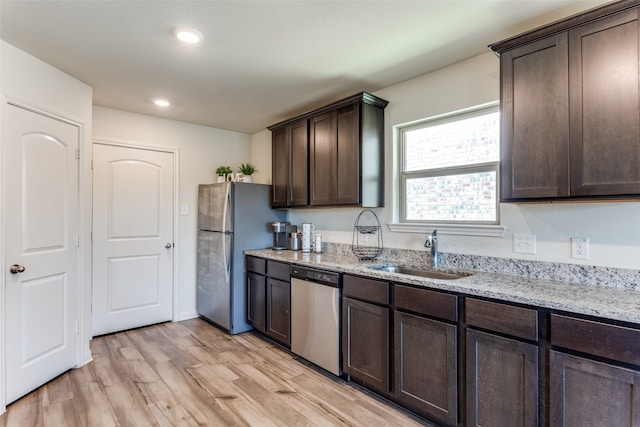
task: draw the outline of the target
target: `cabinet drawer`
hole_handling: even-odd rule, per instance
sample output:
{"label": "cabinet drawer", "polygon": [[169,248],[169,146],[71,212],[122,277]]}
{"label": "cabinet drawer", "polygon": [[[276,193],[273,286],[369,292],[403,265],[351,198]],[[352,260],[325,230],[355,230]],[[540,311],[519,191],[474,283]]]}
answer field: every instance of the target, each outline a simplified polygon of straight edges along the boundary
{"label": "cabinet drawer", "polygon": [[552,314],[551,319],[551,344],[573,350],[640,366],[640,330],[593,321]]}
{"label": "cabinet drawer", "polygon": [[267,275],[270,277],[282,280],[290,283],[290,266],[288,263],[284,263],[270,260],[267,263]]}
{"label": "cabinet drawer", "polygon": [[394,285],[394,299],[396,308],[436,317],[455,322],[457,319],[457,296],[440,292],[400,285]]}
{"label": "cabinet drawer", "polygon": [[246,270],[254,272],[260,274],[266,274],[266,261],[265,259],[249,256],[245,257],[246,261]]}
{"label": "cabinet drawer", "polygon": [[513,306],[505,304],[484,301],[471,298],[467,298],[465,302],[465,307],[466,321],[468,325],[477,327],[525,339],[536,341],[538,340],[538,318],[536,310]]}
{"label": "cabinet drawer", "polygon": [[388,282],[377,280],[347,275],[344,275],[343,280],[343,296],[347,297],[351,297],[362,300],[380,304],[389,305],[389,286]]}

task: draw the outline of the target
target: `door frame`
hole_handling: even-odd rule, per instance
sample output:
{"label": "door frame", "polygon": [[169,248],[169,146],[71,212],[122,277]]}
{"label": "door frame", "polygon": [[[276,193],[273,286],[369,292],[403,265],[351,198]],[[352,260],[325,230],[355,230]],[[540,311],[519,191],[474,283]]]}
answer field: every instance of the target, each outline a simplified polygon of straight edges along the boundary
{"label": "door frame", "polygon": [[[91,291],[86,279],[90,277],[91,266],[90,235],[90,227],[87,227],[87,215],[86,204],[90,204],[91,196],[87,197],[85,182],[90,165],[91,157],[87,150],[87,127],[85,121],[53,109],[38,105],[26,100],[6,95],[0,91],[0,130],[5,119],[1,112],[5,105],[11,105],[49,118],[67,123],[78,128],[79,136],[78,144],[77,189],[77,204],[79,224],[78,229],[78,239],[80,247],[77,256],[77,319],[79,327],[79,332],[76,336],[77,341],[76,368],[92,361],[89,345],[90,335],[86,334],[89,309],[83,305]],[[2,311],[0,315],[0,415],[6,412],[6,309],[6,287],[5,274],[7,266],[5,260],[5,221],[4,210],[6,206],[4,188],[9,182],[5,176],[5,144],[0,143],[0,266],[2,273],[0,277],[0,307]],[[0,141],[3,136],[0,132]]]}
{"label": "door frame", "polygon": [[[172,322],[176,322],[179,311],[179,306],[178,295],[180,246],[179,241],[179,222],[178,201],[180,200],[179,193],[179,180],[180,172],[179,167],[180,163],[179,148],[156,145],[125,140],[106,138],[93,138],[91,146],[92,153],[94,144],[107,145],[126,148],[164,152],[173,155],[173,192],[172,196],[173,232],[173,253],[172,261],[173,265],[172,284],[172,314],[171,318]],[[91,187],[93,190],[93,164],[92,162]],[[91,294],[93,295],[93,274],[91,277]],[[91,253],[93,254],[93,240],[91,246]],[[92,257],[92,266],[93,264],[93,255]],[[91,302],[94,301],[92,296]]]}

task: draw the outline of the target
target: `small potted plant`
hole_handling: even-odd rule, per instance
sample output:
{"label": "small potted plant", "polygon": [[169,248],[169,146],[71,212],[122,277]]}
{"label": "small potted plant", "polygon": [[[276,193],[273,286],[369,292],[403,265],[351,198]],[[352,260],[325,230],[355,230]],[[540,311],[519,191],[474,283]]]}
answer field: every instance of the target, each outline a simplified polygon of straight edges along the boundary
{"label": "small potted plant", "polygon": [[227,178],[226,177],[227,175],[232,173],[232,169],[228,166],[219,166],[216,170],[216,175],[218,176],[217,183],[226,182]]}
{"label": "small potted plant", "polygon": [[255,167],[249,163],[245,164],[244,163],[240,165],[239,170],[242,173],[243,177],[243,182],[247,182],[249,183],[253,182],[251,175],[257,171]]}

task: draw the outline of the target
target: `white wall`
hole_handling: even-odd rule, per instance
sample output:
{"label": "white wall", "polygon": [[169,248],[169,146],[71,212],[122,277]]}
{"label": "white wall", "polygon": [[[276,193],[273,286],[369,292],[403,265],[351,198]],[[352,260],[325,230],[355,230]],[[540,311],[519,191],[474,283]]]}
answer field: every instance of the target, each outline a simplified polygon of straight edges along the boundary
{"label": "white wall", "polygon": [[[1,40],[0,41],[0,91],[4,100],[13,100],[25,105],[62,116],[81,124],[80,171],[80,246],[81,250],[79,283],[81,304],[80,325],[81,333],[78,360],[80,366],[91,360],[89,341],[91,335],[90,326],[91,254],[90,249],[91,211],[90,164],[92,115],[91,117],[92,88],[55,68]],[[4,370],[4,316],[0,316],[0,365]],[[5,274],[3,273],[0,280],[0,308],[5,306]],[[4,378],[0,375],[0,414],[4,409]],[[0,247],[0,269],[5,273],[4,243]],[[5,228],[12,225],[3,223],[3,211],[12,207],[3,205],[0,211],[0,222]],[[4,175],[0,172],[0,188],[14,184],[5,180]],[[0,236],[0,241],[4,242],[4,235]],[[0,128],[3,119],[0,115]]]}
{"label": "white wall", "polygon": [[[504,238],[443,235],[440,239],[440,249],[445,252],[567,263],[636,269],[640,268],[640,202],[612,202],[606,203],[502,204],[500,210],[501,222],[507,229]],[[397,159],[395,126],[432,116],[499,100],[499,59],[491,51],[453,65],[373,93],[389,102],[385,114],[385,208],[375,209],[383,225],[397,221]],[[292,223],[313,222],[328,242],[351,243],[353,226],[360,209],[290,210],[289,218]],[[393,233],[384,227],[384,246],[422,250],[427,233]],[[513,253],[512,238],[514,234],[536,234],[537,251],[535,255]],[[586,237],[590,239],[590,260],[571,259],[570,237]]]}
{"label": "white wall", "polygon": [[[197,234],[197,184],[215,182],[215,169],[221,165],[231,166],[235,171],[240,164],[251,161],[251,137],[247,134],[229,131],[101,107],[93,106],[93,139],[120,141],[143,145],[170,148],[179,150],[179,198],[176,202],[176,213],[178,220],[176,255],[176,265],[178,269],[178,282],[176,321],[196,316],[196,256]],[[189,215],[180,215],[181,205],[188,205]]]}
{"label": "white wall", "polygon": [[272,178],[271,174],[272,168],[272,146],[271,131],[265,129],[264,131],[251,135],[251,163],[257,168],[257,172],[253,176],[255,183],[268,184],[272,184]]}

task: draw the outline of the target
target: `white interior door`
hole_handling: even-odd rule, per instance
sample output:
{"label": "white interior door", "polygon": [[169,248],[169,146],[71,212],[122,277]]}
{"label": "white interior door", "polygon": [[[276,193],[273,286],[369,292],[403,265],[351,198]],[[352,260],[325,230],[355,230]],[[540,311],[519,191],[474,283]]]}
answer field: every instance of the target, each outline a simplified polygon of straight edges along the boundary
{"label": "white interior door", "polygon": [[93,150],[93,262],[92,330],[94,336],[170,320],[172,319],[173,294],[173,212],[174,177],[173,153],[96,143]]}
{"label": "white interior door", "polygon": [[4,103],[2,141],[4,152],[5,188],[4,211],[6,283],[6,395],[8,404],[77,364],[79,306],[78,308],[78,241],[79,237],[78,214],[78,169],[77,152],[81,134],[79,126]]}

